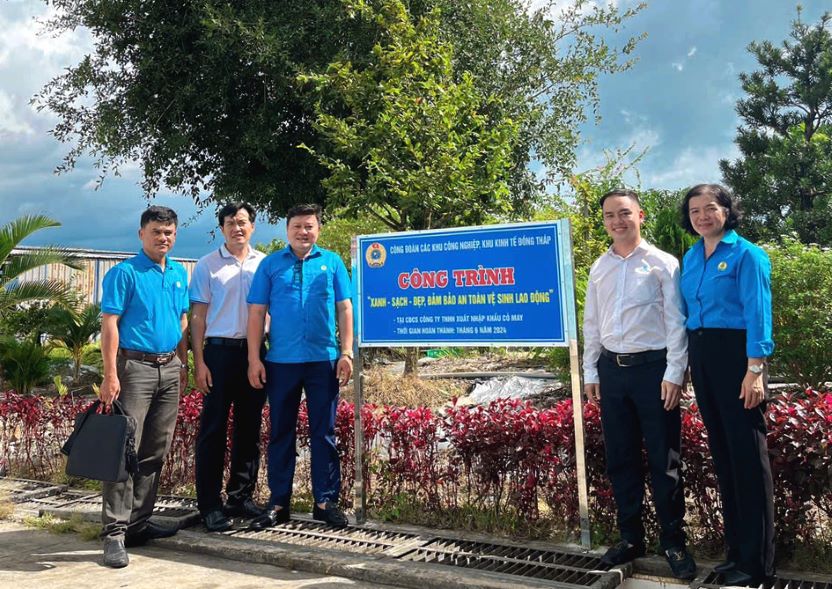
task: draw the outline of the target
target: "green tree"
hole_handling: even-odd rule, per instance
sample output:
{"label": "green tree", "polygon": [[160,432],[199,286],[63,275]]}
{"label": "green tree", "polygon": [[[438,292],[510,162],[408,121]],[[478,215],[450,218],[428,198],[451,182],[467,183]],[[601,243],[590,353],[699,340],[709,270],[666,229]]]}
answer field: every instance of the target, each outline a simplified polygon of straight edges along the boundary
{"label": "green tree", "polygon": [[0,341],[0,371],[3,377],[11,386],[14,390],[23,395],[29,394],[35,386],[48,382],[51,367],[48,348],[41,345],[37,342],[30,340],[19,341],[13,338],[5,338]]}
{"label": "green tree", "polygon": [[323,141],[319,149],[307,148],[330,174],[323,181],[330,203],[342,207],[347,216],[370,215],[393,230],[414,230],[482,224],[489,215],[508,214],[514,209],[507,183],[517,128],[511,119],[493,121],[488,106],[498,104],[497,98],[481,96],[468,74],[460,82],[453,81],[452,47],[439,38],[439,18],[433,13],[414,22],[401,0],[382,0],[378,9],[359,1],[345,3],[356,10],[357,17],[378,25],[378,42],[372,50],[373,57],[363,68],[342,60],[334,61],[323,74],[301,76],[302,81],[313,86],[317,96],[315,127]]}
{"label": "green tree", "polygon": [[56,306],[52,308],[47,321],[47,332],[53,341],[68,349],[73,357],[73,378],[77,383],[80,373],[80,369],[84,356],[85,348],[101,330],[101,316],[100,306],[96,304],[90,304],[77,309]]}
{"label": "green tree", "polygon": [[[284,0],[276,10],[272,1],[148,3],[141,0],[122,0],[116,4],[89,0],[53,0],[58,15],[50,24],[55,32],[83,27],[93,32],[94,46],[90,54],[50,82],[34,100],[38,107],[52,110],[60,118],[54,136],[73,145],[59,169],[68,171],[83,153],[95,154],[103,175],[115,172],[124,161],[141,161],[145,194],[152,195],[164,188],[191,195],[197,201],[243,198],[278,217],[299,200],[325,203],[326,194],[320,180],[329,172],[298,145],[320,148],[320,135],[313,123],[316,97],[296,81],[299,74],[320,74],[335,60],[360,68],[376,59],[372,49],[380,42],[378,24],[356,17],[362,6],[379,4],[374,0],[363,2]],[[508,184],[517,201],[530,203],[573,164],[578,127],[588,109],[597,112],[597,77],[626,69],[631,63],[621,58],[635,47],[632,39],[619,49],[610,46],[599,36],[604,29],[617,29],[640,8],[622,10],[586,0],[573,0],[560,10],[556,0],[531,13],[525,0],[410,0],[407,7],[416,19],[439,9],[439,35],[458,46],[452,66],[453,81],[463,86],[473,83],[480,96],[498,98],[481,105],[487,124],[514,120],[520,136],[513,146]],[[547,177],[540,182],[531,169],[532,157],[546,165]]]}
{"label": "green tree", "polygon": [[41,229],[60,226],[58,222],[44,216],[38,215],[20,217],[0,227],[0,315],[22,304],[35,301],[54,301],[66,305],[70,304],[74,296],[70,287],[60,282],[48,279],[20,281],[19,278],[28,271],[49,264],[64,264],[73,268],[79,268],[77,261],[66,251],[53,247],[48,247],[25,253],[12,255],[12,251],[19,246],[23,240]]}
{"label": "green tree", "polygon": [[773,373],[787,378],[789,382],[796,382],[805,387],[823,388],[832,378],[832,308],[829,303],[832,298],[832,251],[813,245],[804,245],[793,236],[785,236],[781,244],[769,244],[764,246],[772,262],[772,276],[773,336],[777,347],[771,360]]}
{"label": "green tree", "polygon": [[760,65],[760,70],[739,75],[746,97],[737,102],[737,111],[743,122],[735,139],[742,155],[734,162],[723,160],[720,165],[725,182],[741,200],[746,216],[745,230],[752,239],[763,240],[779,239],[785,233],[796,232],[804,243],[832,244],[832,210],[829,205],[832,192],[832,33],[832,14],[826,13],[814,26],[801,22],[799,13],[792,25],[790,38],[777,47],[769,41],[751,43],[748,48]]}

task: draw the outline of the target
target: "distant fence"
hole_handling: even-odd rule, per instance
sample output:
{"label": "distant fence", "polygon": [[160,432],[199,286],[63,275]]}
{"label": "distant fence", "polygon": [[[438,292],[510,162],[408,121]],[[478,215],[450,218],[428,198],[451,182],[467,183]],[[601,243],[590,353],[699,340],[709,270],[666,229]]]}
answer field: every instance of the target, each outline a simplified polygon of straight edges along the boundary
{"label": "distant fence", "polygon": [[[83,268],[76,270],[60,264],[49,264],[36,268],[25,273],[18,278],[19,283],[46,280],[55,280],[71,286],[82,295],[83,301],[89,304],[101,303],[103,277],[110,268],[122,261],[134,256],[137,252],[119,252],[99,250],[68,248],[63,248],[64,252],[78,259]],[[37,252],[43,248],[22,246],[12,250],[11,256]],[[189,279],[196,263],[195,259],[175,258],[172,258],[183,264],[187,270]]]}

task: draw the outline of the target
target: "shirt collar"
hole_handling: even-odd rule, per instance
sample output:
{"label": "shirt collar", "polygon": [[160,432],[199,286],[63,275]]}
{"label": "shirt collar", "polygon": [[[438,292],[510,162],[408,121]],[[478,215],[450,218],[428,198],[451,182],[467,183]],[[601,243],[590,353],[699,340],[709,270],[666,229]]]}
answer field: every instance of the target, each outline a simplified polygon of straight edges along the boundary
{"label": "shirt collar", "polygon": [[[144,267],[158,267],[161,271],[161,265],[150,259],[141,247],[137,256],[137,261]],[[170,263],[170,258],[167,256],[165,256],[165,268],[167,268]]]}
{"label": "shirt collar", "polygon": [[[294,259],[299,259],[292,250],[290,245],[287,245],[281,252],[284,256],[288,256]],[[314,243],[307,258],[317,257],[321,254],[320,248]]]}
{"label": "shirt collar", "polygon": [[724,243],[728,245],[732,245],[738,241],[738,235],[734,229],[728,229],[725,233],[720,243]]}
{"label": "shirt collar", "polygon": [[613,245],[610,245],[607,251],[607,254],[616,259],[621,260],[627,259],[631,257],[637,253],[641,251],[647,251],[649,245],[647,241],[642,238],[639,242],[637,246],[628,255],[623,257],[614,252]]}
{"label": "shirt collar", "polygon": [[[730,229],[724,232],[723,237],[717,247],[723,243],[727,246],[733,246],[737,241],[739,237],[734,229]],[[700,239],[693,246],[700,249],[704,249],[704,238],[700,237]]]}
{"label": "shirt collar", "polygon": [[[229,250],[224,242],[220,247],[220,255],[225,258],[234,258],[233,254]],[[255,256],[255,250],[250,244],[246,244],[248,249],[246,259],[249,259]]]}

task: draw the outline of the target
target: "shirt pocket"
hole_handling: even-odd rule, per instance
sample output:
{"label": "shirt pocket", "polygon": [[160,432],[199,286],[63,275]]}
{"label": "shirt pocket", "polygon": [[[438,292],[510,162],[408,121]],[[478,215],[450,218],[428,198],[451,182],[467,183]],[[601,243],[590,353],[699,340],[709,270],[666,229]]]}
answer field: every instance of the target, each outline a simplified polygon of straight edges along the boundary
{"label": "shirt pocket", "polygon": [[634,306],[639,306],[652,304],[660,302],[659,283],[658,277],[652,272],[635,272],[629,278],[628,288],[625,289],[625,295],[630,298]]}

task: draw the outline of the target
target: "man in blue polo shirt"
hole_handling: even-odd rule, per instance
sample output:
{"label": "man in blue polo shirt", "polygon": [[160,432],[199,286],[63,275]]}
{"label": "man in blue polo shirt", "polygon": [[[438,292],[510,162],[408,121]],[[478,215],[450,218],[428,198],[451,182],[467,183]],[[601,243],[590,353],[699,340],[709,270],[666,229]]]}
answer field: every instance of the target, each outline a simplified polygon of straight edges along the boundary
{"label": "man in blue polo shirt", "polygon": [[129,561],[125,546],[144,544],[148,540],[172,535],[176,531],[155,524],[149,520],[154,507],[162,464],[170,446],[177,416],[180,390],[187,382],[187,343],[183,336],[187,328],[188,278],[184,267],[167,256],[176,240],[177,214],[167,207],[152,206],[142,213],[139,234],[143,246],[137,255],[114,266],[105,276],[103,283],[101,347],[104,365],[104,376],[100,391],[100,399],[106,406],[118,399],[126,414],[136,418],[137,428],[135,438],[139,470],[123,483],[103,483],[102,534],[104,541],[104,565],[116,568],[125,567]]}
{"label": "man in blue polo shirt", "polygon": [[[340,463],[335,440],[335,419],[339,387],[348,381],[352,372],[353,321],[349,277],[343,262],[337,254],[316,246],[321,224],[321,207],[313,204],[295,206],[287,213],[287,234],[289,245],[262,261],[255,274],[248,297],[249,313],[247,336],[248,345],[249,379],[252,386],[259,389],[265,386],[270,407],[271,433],[268,452],[268,480],[271,494],[268,512],[251,522],[254,529],[261,529],[288,521],[296,452],[296,427],[301,391],[305,391],[308,411],[314,505],[313,518],[340,528],[347,525],[347,518],[337,504],[340,488]],[[259,357],[267,312],[271,315],[269,349],[264,364]],[[340,347],[336,336],[336,323],[340,337]]]}

